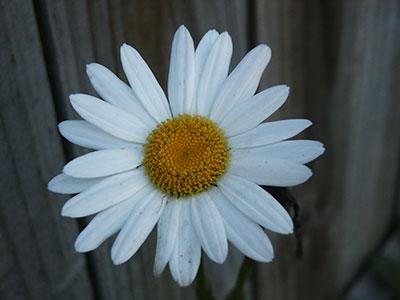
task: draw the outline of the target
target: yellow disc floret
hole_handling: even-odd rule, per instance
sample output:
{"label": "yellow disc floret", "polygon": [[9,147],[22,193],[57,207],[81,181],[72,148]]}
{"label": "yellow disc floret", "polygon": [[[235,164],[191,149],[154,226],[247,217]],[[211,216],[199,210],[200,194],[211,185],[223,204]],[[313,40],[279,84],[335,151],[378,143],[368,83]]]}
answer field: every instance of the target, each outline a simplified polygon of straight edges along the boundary
{"label": "yellow disc floret", "polygon": [[151,132],[147,138],[147,142],[144,146],[144,157],[143,164],[146,174],[157,188],[164,193],[171,196],[183,197],[195,194],[203,191],[216,183],[224,173],[229,159],[229,151],[226,139],[221,129],[212,121],[204,117],[194,115],[183,114],[167,120],[161,123]]}

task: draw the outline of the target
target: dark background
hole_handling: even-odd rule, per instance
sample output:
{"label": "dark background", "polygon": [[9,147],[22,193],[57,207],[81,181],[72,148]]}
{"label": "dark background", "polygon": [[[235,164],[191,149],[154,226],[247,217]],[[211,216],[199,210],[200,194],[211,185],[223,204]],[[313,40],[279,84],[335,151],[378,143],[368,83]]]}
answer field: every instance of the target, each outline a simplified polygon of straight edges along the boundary
{"label": "dark background", "polygon": [[[302,137],[323,141],[327,149],[326,153],[311,165],[315,174],[309,182],[292,190],[301,208],[304,255],[302,261],[295,258],[296,241],[293,236],[270,235],[275,246],[276,258],[272,264],[257,264],[253,266],[246,287],[246,299],[296,300],[309,299],[387,299],[394,294],[400,268],[394,263],[400,252],[396,221],[399,217],[400,107],[400,0],[339,0],[335,1],[299,0],[189,0],[185,1],[161,0],[82,0],[0,0],[0,198],[0,299],[194,299],[194,287],[180,288],[171,280],[168,270],[159,278],[153,277],[154,235],[129,262],[121,266],[113,266],[110,258],[110,240],[95,251],[86,255],[74,253],[73,243],[78,231],[88,221],[63,218],[59,214],[65,198],[48,192],[46,186],[49,179],[59,173],[64,163],[82,152],[58,136],[56,124],[63,120],[76,117],[68,101],[68,95],[77,92],[94,93],[85,74],[85,65],[95,61],[105,65],[122,77],[119,56],[119,46],[125,42],[137,47],[165,88],[171,42],[174,32],[180,24],[185,24],[191,32],[196,43],[208,29],[226,30],[232,35],[234,46],[233,67],[250,48],[263,41],[272,48],[272,58],[259,89],[283,82],[292,87],[287,104],[272,118],[309,118],[315,124]],[[218,296],[224,295],[233,284],[242,258],[231,246],[229,260],[222,266],[205,261],[206,271]]]}

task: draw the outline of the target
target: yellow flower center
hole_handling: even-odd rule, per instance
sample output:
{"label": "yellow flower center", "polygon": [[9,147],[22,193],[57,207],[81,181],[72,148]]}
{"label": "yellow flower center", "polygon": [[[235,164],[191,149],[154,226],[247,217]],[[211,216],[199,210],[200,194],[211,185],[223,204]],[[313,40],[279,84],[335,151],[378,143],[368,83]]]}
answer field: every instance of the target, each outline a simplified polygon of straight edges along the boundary
{"label": "yellow flower center", "polygon": [[212,121],[204,117],[193,115],[183,114],[167,120],[161,123],[151,132],[147,138],[147,142],[144,146],[144,157],[143,164],[146,174],[157,188],[164,193],[171,196],[183,197],[199,193],[216,184],[225,171],[229,158],[229,151],[227,141],[221,129]]}

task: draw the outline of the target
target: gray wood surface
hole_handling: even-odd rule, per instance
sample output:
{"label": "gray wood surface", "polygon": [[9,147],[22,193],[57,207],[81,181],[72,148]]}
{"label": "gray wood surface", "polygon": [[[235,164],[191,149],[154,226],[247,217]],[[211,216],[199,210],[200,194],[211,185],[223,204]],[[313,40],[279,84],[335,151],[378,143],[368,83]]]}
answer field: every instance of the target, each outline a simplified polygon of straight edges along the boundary
{"label": "gray wood surface", "polygon": [[296,261],[285,249],[294,247],[288,239],[279,237],[280,246],[275,264],[258,266],[257,293],[260,299],[328,299],[338,297],[371,252],[382,240],[391,223],[396,199],[399,155],[400,104],[397,100],[399,92],[397,82],[400,75],[399,68],[400,2],[394,1],[363,1],[313,2],[306,5],[296,1],[258,1],[257,38],[270,44],[277,59],[271,63],[270,73],[265,75],[266,83],[287,81],[293,88],[289,101],[278,117],[308,116],[315,125],[306,133],[307,137],[323,141],[327,149],[324,158],[312,164],[315,175],[309,182],[294,190],[303,212],[305,255],[303,261]]}
{"label": "gray wood surface", "polygon": [[[179,25],[185,24],[191,32],[196,43],[209,28],[230,32],[234,43],[233,67],[250,48],[259,43],[267,43],[272,49],[272,59],[260,85],[261,89],[276,84],[287,83],[291,88],[290,100],[272,119],[309,117],[315,125],[302,136],[323,141],[328,149],[325,155],[312,165],[315,175],[308,183],[292,190],[302,208],[304,258],[300,261],[295,258],[295,237],[270,234],[275,246],[276,258],[272,264],[256,264],[247,283],[245,293],[247,299],[333,299],[339,297],[389,230],[398,210],[398,169],[400,161],[400,104],[398,100],[400,71],[400,2],[395,0],[313,1],[277,0],[187,0],[183,1],[77,0],[0,0],[0,61],[1,65],[0,134],[0,254],[0,299],[195,299],[195,287],[179,288],[166,270],[160,278],[155,278],[152,273],[155,245],[154,233],[132,260],[121,266],[113,266],[110,257],[111,240],[89,254],[76,254],[73,248],[74,239],[89,220],[73,220],[61,217],[59,211],[66,198],[47,192],[46,182],[60,171],[64,163],[85,151],[61,139],[55,127],[59,121],[77,117],[69,103],[68,95],[77,92],[95,94],[86,76],[85,65],[92,62],[103,64],[124,78],[119,60],[119,47],[124,41],[137,48],[146,60],[165,89],[171,43],[174,32]],[[210,278],[215,295],[221,299],[233,285],[243,256],[231,247],[229,258],[223,266],[204,259],[205,269]]]}
{"label": "gray wood surface", "polygon": [[1,88],[2,94],[0,102],[0,147],[1,151],[0,186],[1,195],[0,204],[1,252],[0,275],[0,299],[53,299],[90,298],[93,294],[85,258],[71,251],[77,228],[75,221],[60,218],[59,211],[64,198],[48,193],[46,185],[49,178],[58,172],[64,162],[63,150],[55,127],[56,121],[53,101],[42,50],[40,38],[32,4],[28,1],[2,1],[0,14],[1,30],[0,34]]}

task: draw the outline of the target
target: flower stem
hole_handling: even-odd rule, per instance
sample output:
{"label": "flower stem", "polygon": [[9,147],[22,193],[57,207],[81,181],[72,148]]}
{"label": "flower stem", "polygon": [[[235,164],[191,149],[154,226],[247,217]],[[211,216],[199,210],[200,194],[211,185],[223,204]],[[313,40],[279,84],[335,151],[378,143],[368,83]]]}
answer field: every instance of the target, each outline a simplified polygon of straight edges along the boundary
{"label": "flower stem", "polygon": [[211,285],[204,273],[203,264],[201,261],[196,281],[196,288],[195,290],[196,294],[196,298],[199,300],[215,300],[215,298],[213,295]]}
{"label": "flower stem", "polygon": [[243,260],[235,285],[231,291],[226,298],[226,300],[241,300],[245,298],[244,295],[244,287],[251,270],[254,263],[249,259],[246,256]]}

